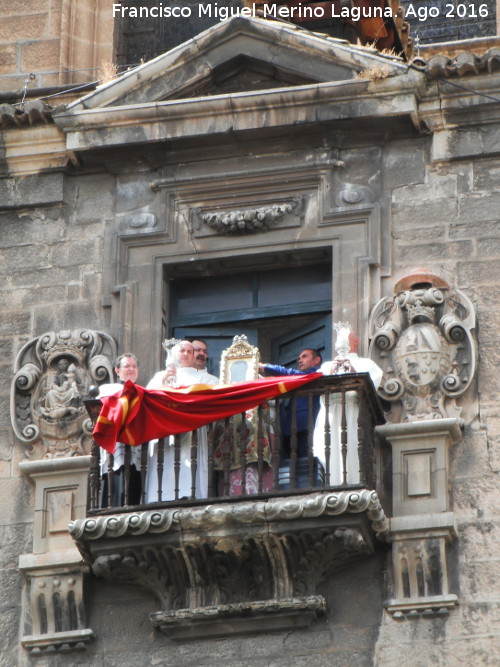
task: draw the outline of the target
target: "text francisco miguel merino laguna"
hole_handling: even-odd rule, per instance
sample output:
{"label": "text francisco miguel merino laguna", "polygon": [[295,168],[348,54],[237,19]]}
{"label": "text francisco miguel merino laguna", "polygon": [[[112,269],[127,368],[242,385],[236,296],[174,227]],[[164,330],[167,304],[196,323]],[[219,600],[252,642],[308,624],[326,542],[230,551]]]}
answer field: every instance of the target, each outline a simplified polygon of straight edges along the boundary
{"label": "text francisco miguel merino laguna", "polygon": [[192,16],[215,18],[226,20],[235,16],[246,17],[263,17],[287,19],[292,18],[345,18],[355,22],[363,18],[394,18],[393,13],[390,7],[351,7],[345,6],[336,11],[334,4],[327,8],[319,6],[314,7],[301,5],[289,7],[284,5],[263,5],[259,15],[255,4],[250,7],[234,7],[220,6],[216,3],[210,4],[199,3],[194,7],[187,5],[165,5],[161,2],[155,6],[129,6],[116,3],[113,4],[113,17],[148,18],[188,18]]}

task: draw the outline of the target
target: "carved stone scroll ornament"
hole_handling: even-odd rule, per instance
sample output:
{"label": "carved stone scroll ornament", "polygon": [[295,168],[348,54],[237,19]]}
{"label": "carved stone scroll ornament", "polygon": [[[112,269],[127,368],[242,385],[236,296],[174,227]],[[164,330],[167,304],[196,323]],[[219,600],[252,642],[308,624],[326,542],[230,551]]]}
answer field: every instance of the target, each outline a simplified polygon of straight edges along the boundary
{"label": "carved stone scroll ornament", "polygon": [[237,210],[204,212],[199,208],[194,211],[194,217],[217,232],[224,234],[242,234],[268,231],[289,215],[299,216],[303,213],[304,201],[304,196],[298,196],[288,201],[256,208]]}
{"label": "carved stone scroll ornament", "polygon": [[117,355],[115,341],[105,333],[88,330],[48,332],[26,344],[17,355],[11,389],[11,423],[17,439],[34,446],[25,456],[36,459],[84,455],[90,443],[92,426],[82,401],[91,385],[112,381],[113,376],[111,360]]}
{"label": "carved stone scroll ornament", "polygon": [[476,360],[476,344],[472,333],[475,326],[475,314],[472,304],[466,296],[429,270],[421,268],[413,271],[395,284],[393,297],[386,297],[377,304],[371,318],[371,340],[370,356],[385,372],[378,394],[393,405],[387,417],[392,422],[406,422],[450,417],[458,418],[462,410],[456,401],[469,387],[475,374]]}

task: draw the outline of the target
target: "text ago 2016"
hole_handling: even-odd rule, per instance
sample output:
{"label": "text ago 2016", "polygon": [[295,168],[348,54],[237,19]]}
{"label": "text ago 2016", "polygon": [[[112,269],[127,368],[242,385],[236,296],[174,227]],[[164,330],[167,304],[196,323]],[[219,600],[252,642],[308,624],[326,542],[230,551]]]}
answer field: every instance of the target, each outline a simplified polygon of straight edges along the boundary
{"label": "text ago 2016", "polygon": [[455,4],[449,3],[445,4],[444,9],[437,6],[420,6],[416,7],[411,3],[406,7],[405,14],[405,18],[410,19],[416,19],[422,22],[432,18],[444,16],[446,18],[455,19],[488,18],[488,4],[463,3]]}

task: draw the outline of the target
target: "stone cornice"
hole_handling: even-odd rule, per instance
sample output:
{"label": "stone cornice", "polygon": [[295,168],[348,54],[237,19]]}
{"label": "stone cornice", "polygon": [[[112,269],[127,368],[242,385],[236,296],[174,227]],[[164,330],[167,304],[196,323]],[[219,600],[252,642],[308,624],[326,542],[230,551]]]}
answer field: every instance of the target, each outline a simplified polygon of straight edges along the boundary
{"label": "stone cornice", "polygon": [[[423,81],[423,75],[411,72],[384,81],[380,84],[364,80],[324,83],[261,91],[171,101],[129,105],[88,110],[68,110],[54,115],[54,121],[67,135],[67,147],[71,150],[84,150],[101,146],[121,145],[130,141],[143,143],[228,132],[241,132],[250,130],[275,129],[289,125],[323,123],[346,119],[407,117],[417,125],[416,83]],[[290,107],[294,107],[294,115],[290,115]]]}
{"label": "stone cornice", "polygon": [[160,509],[143,512],[88,518],[74,521],[69,524],[69,532],[78,545],[81,541],[119,538],[129,536],[165,533],[172,531],[181,532],[201,530],[205,532],[217,527],[232,525],[249,525],[264,522],[268,524],[329,516],[337,516],[350,513],[357,514],[366,512],[374,532],[381,536],[388,530],[389,525],[376,492],[363,489],[359,491],[341,491],[337,493],[320,493],[304,496],[270,499],[265,502],[257,502],[211,505],[198,508],[180,509]]}

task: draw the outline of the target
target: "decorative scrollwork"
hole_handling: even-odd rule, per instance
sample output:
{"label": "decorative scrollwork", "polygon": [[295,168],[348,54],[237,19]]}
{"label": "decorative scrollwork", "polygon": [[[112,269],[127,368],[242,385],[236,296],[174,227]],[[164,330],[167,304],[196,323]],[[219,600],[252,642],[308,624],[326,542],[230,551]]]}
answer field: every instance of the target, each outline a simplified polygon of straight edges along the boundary
{"label": "decorative scrollwork", "polygon": [[371,356],[384,371],[384,377],[378,391],[382,398],[396,405],[388,416],[391,421],[410,421],[451,417],[456,417],[461,413],[456,401],[469,387],[475,372],[476,360],[476,346],[473,334],[475,319],[473,307],[465,295],[456,290],[452,291],[447,282],[427,269],[416,269],[396,283],[393,298],[383,298],[376,307],[371,318]]}
{"label": "decorative scrollwork", "polygon": [[105,333],[82,329],[73,331],[48,332],[26,344],[21,350],[16,360],[14,376],[11,387],[11,422],[17,438],[23,442],[41,446],[26,453],[31,458],[49,458],[80,455],[85,454],[90,444],[90,428],[83,400],[91,384],[112,380],[112,366],[110,361],[116,354],[116,347],[112,338]]}

